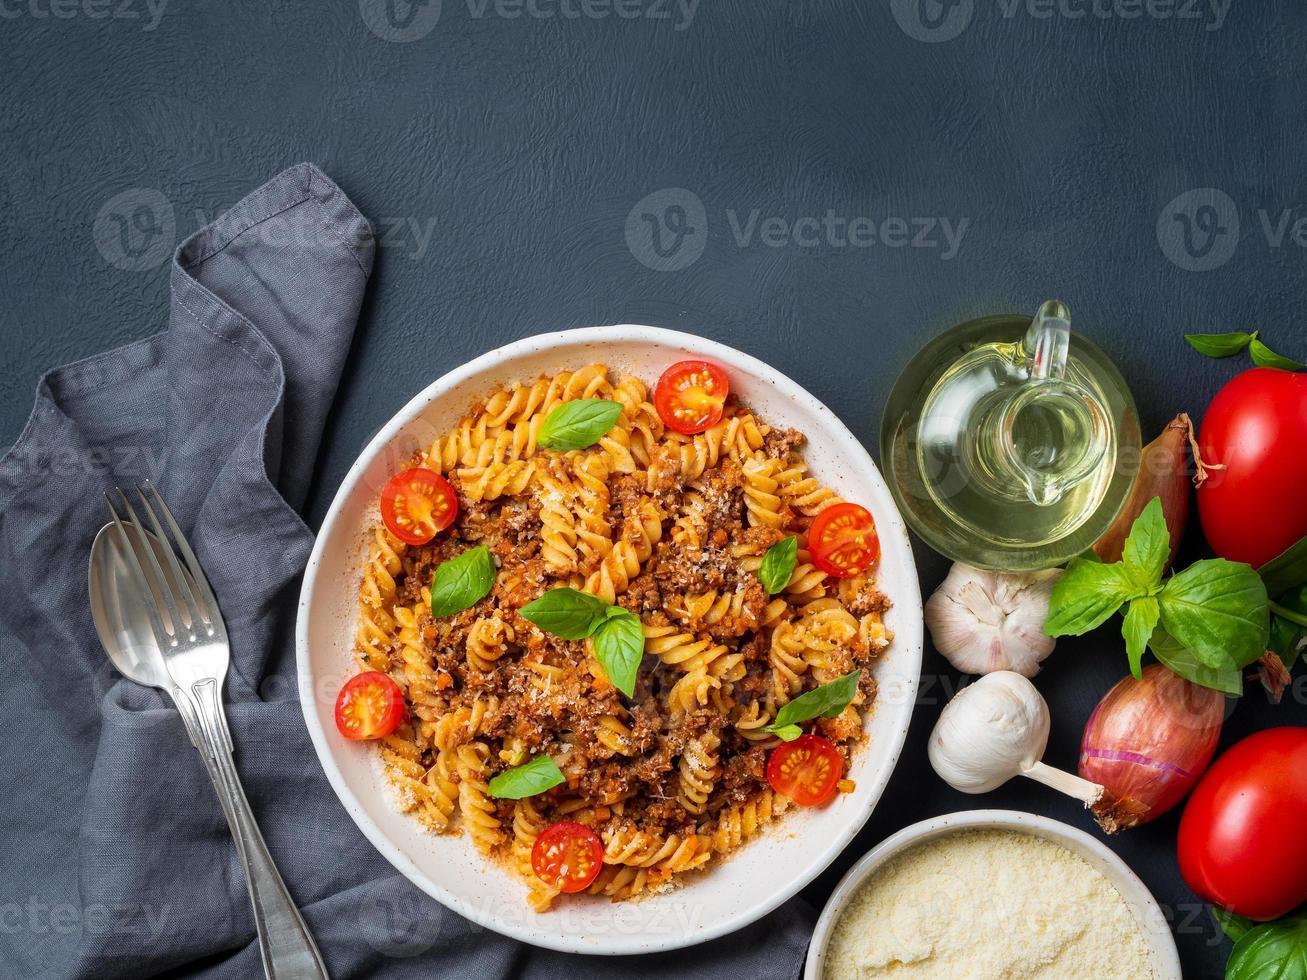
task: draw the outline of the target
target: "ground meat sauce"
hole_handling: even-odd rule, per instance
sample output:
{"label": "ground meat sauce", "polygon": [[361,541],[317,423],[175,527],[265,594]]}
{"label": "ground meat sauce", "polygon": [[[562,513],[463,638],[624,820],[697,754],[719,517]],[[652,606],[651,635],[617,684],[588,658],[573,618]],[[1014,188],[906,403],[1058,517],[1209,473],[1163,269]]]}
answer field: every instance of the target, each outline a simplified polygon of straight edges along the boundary
{"label": "ground meat sauce", "polygon": [[[438,565],[474,545],[487,545],[500,569],[492,592],[473,607],[439,620],[426,611],[417,616],[422,643],[435,671],[441,711],[448,714],[478,702],[489,705],[474,736],[495,747],[488,766],[492,774],[542,753],[567,755],[570,781],[536,800],[546,812],[561,797],[583,797],[591,806],[566,817],[591,824],[600,834],[632,819],[641,830],[657,834],[712,834],[712,820],[723,808],[745,802],[766,790],[765,764],[774,740],[747,739],[713,701],[671,718],[665,701],[682,672],[646,654],[631,700],[612,687],[582,641],[568,641],[542,631],[519,615],[519,609],[559,583],[541,558],[542,526],[539,501],[532,496],[502,496],[497,500],[468,502],[457,472],[449,476],[462,501],[456,523],[426,546],[407,548],[398,580],[398,603],[420,607]],[[650,625],[669,624],[722,644],[742,656],[742,672],[731,688],[732,705],[767,704],[773,680],[769,654],[770,630],[758,625],[772,599],[743,559],[759,556],[788,534],[802,531],[810,520],[784,507],[785,530],[746,525],[745,473],[727,454],[694,480],[692,489],[702,500],[703,539],[691,548],[676,542],[668,532],[685,504],[687,485],[670,454],[640,473],[610,476],[607,521],[615,536],[636,529],[638,508],[652,499],[664,515],[664,535],[616,601]],[[710,731],[720,737],[717,776],[708,804],[700,815],[688,811],[678,800],[678,769],[687,744]],[[486,671],[469,663],[467,647],[473,623],[496,612],[512,632],[506,652]],[[713,591],[742,597],[738,611],[709,623],[672,615],[685,598]],[[839,585],[843,605],[855,616],[883,613],[889,604],[870,577]],[[858,638],[828,653],[828,674],[869,666],[884,646]],[[846,760],[850,744],[861,738],[861,716],[852,711],[814,723],[812,730],[838,742]],[[765,430],[761,451],[767,458],[787,460],[805,439],[797,430]],[[605,718],[625,718],[629,754],[621,754],[600,739]],[[557,667],[543,692],[527,662]],[[503,826],[512,828],[514,802],[498,800],[494,811]],[[869,671],[864,671],[859,685],[869,707],[877,692]],[[517,759],[503,759],[500,742],[516,745]],[[598,558],[578,568],[581,576],[594,572]],[[401,663],[398,643],[390,651],[393,664]],[[817,686],[810,671],[804,678],[805,690]],[[455,745],[474,735],[455,734]]]}

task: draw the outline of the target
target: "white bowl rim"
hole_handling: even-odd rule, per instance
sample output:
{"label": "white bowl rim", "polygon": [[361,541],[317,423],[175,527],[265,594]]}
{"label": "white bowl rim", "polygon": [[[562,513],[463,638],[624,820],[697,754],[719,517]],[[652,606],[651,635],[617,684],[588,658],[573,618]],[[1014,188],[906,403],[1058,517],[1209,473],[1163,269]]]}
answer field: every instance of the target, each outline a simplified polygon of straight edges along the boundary
{"label": "white bowl rim", "polygon": [[[854,893],[868,878],[892,859],[928,840],[967,830],[1011,830],[1063,844],[1070,842],[1088,849],[1101,859],[1110,871],[1109,880],[1140,919],[1140,908],[1155,923],[1166,921],[1161,908],[1149,890],[1122,858],[1104,843],[1086,832],[1055,819],[1023,811],[999,809],[976,809],[945,814],[924,820],[904,828],[882,841],[855,863],[840,881],[827,902],[816,925],[805,962],[804,980],[821,980],[824,959],[834,927]],[[1140,930],[1154,960],[1165,972],[1154,980],[1182,980],[1181,966],[1173,935],[1168,926],[1164,935],[1140,922]]]}
{"label": "white bowl rim", "polygon": [[[691,946],[738,931],[784,904],[825,870],[861,830],[881,800],[905,745],[918,689],[924,645],[923,605],[909,533],[877,463],[837,415],[799,384],[756,357],[716,341],[680,331],[637,324],[616,324],[565,329],[532,335],[488,351],[437,378],[404,404],[367,444],[342,481],[321,524],[303,578],[297,610],[296,639],[297,682],[301,708],[318,761],[342,805],[370,843],[410,882],[452,911],[492,931],[540,948],[590,955],[629,955],[661,952]],[[877,749],[887,763],[874,785],[871,803],[830,837],[821,854],[763,902],[731,913],[696,931],[660,937],[614,936],[607,947],[582,946],[567,935],[520,924],[483,911],[428,877],[366,813],[332,757],[326,733],[313,709],[315,681],[308,653],[308,612],[319,571],[323,570],[322,551],[330,530],[371,463],[411,420],[444,391],[517,356],[554,347],[615,342],[640,343],[679,348],[767,380],[778,392],[824,417],[826,429],[856,444],[870,463],[872,479],[887,504],[876,516],[882,539],[893,533],[905,540],[902,574],[909,587],[892,597],[904,623],[916,625],[911,634],[896,633],[895,643],[904,673],[901,696],[909,707],[890,738],[879,741]]]}

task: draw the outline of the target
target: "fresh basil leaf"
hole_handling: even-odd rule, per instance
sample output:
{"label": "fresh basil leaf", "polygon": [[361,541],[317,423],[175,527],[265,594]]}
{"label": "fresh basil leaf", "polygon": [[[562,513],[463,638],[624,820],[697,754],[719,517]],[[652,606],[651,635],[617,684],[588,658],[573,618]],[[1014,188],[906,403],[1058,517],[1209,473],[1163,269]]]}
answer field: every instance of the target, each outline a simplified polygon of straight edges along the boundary
{"label": "fresh basil leaf", "polygon": [[798,540],[796,536],[790,535],[770,547],[765,554],[758,571],[759,580],[769,595],[774,595],[782,591],[789,582],[796,565]]}
{"label": "fresh basil leaf", "polygon": [[1307,640],[1307,625],[1303,624],[1307,618],[1307,585],[1280,596],[1269,605],[1272,612],[1269,648],[1276,653],[1287,668],[1291,669]]}
{"label": "fresh basil leaf", "polygon": [[488,781],[487,795],[494,798],[515,800],[537,795],[565,782],[565,777],[555,762],[547,755],[540,755],[523,764],[499,773]]}
{"label": "fresh basil leaf", "polygon": [[566,402],[553,409],[546,418],[537,437],[537,443],[543,447],[560,451],[570,451],[588,448],[598,442],[615,424],[623,409],[620,403],[609,400],[586,398]]}
{"label": "fresh basil leaf", "polygon": [[1228,938],[1236,942],[1255,926],[1251,921],[1217,906],[1212,906],[1210,910],[1212,917],[1217,925]]}
{"label": "fresh basil leaf", "polygon": [[1251,358],[1256,366],[1278,368],[1290,371],[1302,371],[1305,366],[1299,362],[1274,352],[1261,341],[1254,338],[1249,347]]}
{"label": "fresh basil leaf", "polygon": [[1307,976],[1307,915],[1298,914],[1252,928],[1238,939],[1226,967],[1226,980],[1296,980]]}
{"label": "fresh basil leaf", "polygon": [[1179,676],[1196,684],[1237,697],[1243,693],[1243,675],[1241,669],[1228,660],[1214,665],[1205,664],[1191,651],[1178,642],[1159,626],[1149,643],[1149,647],[1160,663]]}
{"label": "fresh basil leaf", "polygon": [[773,722],[762,730],[778,734],[799,723],[821,717],[834,717],[841,713],[853,699],[857,692],[860,669],[854,671],[804,694],[785,704],[778,712]]}
{"label": "fresh basil leaf", "polygon": [[431,611],[433,616],[438,618],[451,616],[474,605],[487,595],[495,585],[496,569],[493,557],[486,546],[478,546],[467,550],[454,558],[441,563],[436,569],[431,590]]}
{"label": "fresh basil leaf", "polygon": [[1295,588],[1307,585],[1307,538],[1303,538],[1278,556],[1260,567],[1258,571],[1266,585],[1269,596],[1275,597]]}
{"label": "fresh basil leaf", "polygon": [[1242,351],[1256,338],[1257,332],[1240,332],[1212,334],[1185,334],[1185,340],[1198,352],[1213,358],[1229,357]]}
{"label": "fresh basil leaf", "polygon": [[610,608],[609,604],[595,596],[569,588],[558,588],[546,592],[538,599],[520,609],[521,615],[544,631],[568,640],[579,640],[591,635],[604,620]]}
{"label": "fresh basil leaf", "polygon": [[633,697],[637,675],[644,651],[644,632],[639,616],[624,610],[617,614],[607,616],[598,627],[593,636],[593,642],[595,655],[609,680],[616,688],[628,697]]}
{"label": "fresh basil leaf", "polygon": [[1124,619],[1122,631],[1126,643],[1131,672],[1136,679],[1142,679],[1142,659],[1160,618],[1160,608],[1156,598],[1149,596],[1134,599],[1128,607]]}
{"label": "fresh basil leaf", "polygon": [[803,734],[802,729],[796,724],[790,724],[775,728],[770,727],[766,729],[776,735],[781,741],[788,742],[793,741]]}
{"label": "fresh basil leaf", "polygon": [[1044,625],[1044,633],[1049,636],[1082,635],[1102,625],[1126,602],[1139,593],[1121,564],[1105,564],[1075,558],[1052,591],[1049,613]]}
{"label": "fresh basil leaf", "polygon": [[1231,662],[1236,668],[1246,667],[1266,652],[1269,635],[1269,604],[1264,583],[1250,566],[1221,559],[1212,559],[1198,562],[1169,580],[1159,595],[1161,624],[1172,637],[1191,650],[1202,663],[1219,667]]}
{"label": "fresh basil leaf", "polygon": [[1123,548],[1122,563],[1134,586],[1145,594],[1155,593],[1160,585],[1163,572],[1170,554],[1171,536],[1165,518],[1160,497],[1155,497],[1145,507],[1133,524]]}

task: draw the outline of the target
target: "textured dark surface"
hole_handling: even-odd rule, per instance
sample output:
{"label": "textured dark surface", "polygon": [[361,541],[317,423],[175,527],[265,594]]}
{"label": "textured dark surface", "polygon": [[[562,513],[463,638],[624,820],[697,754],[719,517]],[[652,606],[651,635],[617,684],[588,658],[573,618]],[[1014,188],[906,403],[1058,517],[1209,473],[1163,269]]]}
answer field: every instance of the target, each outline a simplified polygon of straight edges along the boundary
{"label": "textured dark surface", "polygon": [[[409,42],[391,41],[383,4],[168,4],[157,18],[146,5],[69,7],[57,18],[44,2],[0,5],[0,442],[19,434],[40,371],[159,330],[167,315],[166,248],[286,165],[316,161],[379,227],[378,264],[310,496],[310,518],[319,520],[341,476],[368,438],[410,395],[440,373],[500,343],[550,328],[639,321],[699,332],[771,361],[827,402],[874,451],[882,398],[909,354],[942,326],[986,312],[1030,309],[1055,294],[1124,370],[1151,431],[1181,408],[1197,414],[1234,366],[1200,359],[1179,340],[1186,329],[1259,327],[1290,354],[1307,355],[1298,309],[1306,259],[1292,222],[1305,214],[1307,15],[1297,3],[1054,5],[964,0],[946,10],[925,0],[926,14],[948,13],[940,34],[924,34],[913,3],[707,0],[695,8],[632,1],[622,9],[669,16],[619,19],[610,6],[540,0],[523,12],[462,0],[417,9]],[[931,653],[917,722],[889,793],[857,843],[806,895],[819,904],[842,870],[876,841],[917,818],[980,804],[1030,809],[1088,826],[1073,805],[1029,784],[973,800],[949,792],[925,765],[924,739],[954,678]],[[1175,871],[1173,817],[1112,842],[1173,916],[1188,976],[1218,976],[1227,949]],[[1125,669],[1120,644],[1106,637],[1061,644],[1038,683],[1054,708],[1053,763],[1071,767],[1081,726],[1092,704]],[[659,272],[640,215],[699,200],[706,216],[667,263],[686,266]],[[784,241],[763,236],[765,218],[824,218],[875,220],[877,243],[857,246],[809,221]],[[896,247],[895,218],[938,218],[965,229],[959,248]],[[1270,723],[1302,723],[1301,698],[1272,709],[1255,693],[1233,712],[1226,739]],[[926,591],[943,577],[944,561],[918,553]],[[646,194],[684,188],[635,213],[630,247],[626,219]],[[1186,217],[1202,222],[1188,254],[1176,234]],[[118,218],[138,221],[121,245]],[[760,225],[740,244],[755,208]],[[1223,192],[1179,199],[1198,187]]]}

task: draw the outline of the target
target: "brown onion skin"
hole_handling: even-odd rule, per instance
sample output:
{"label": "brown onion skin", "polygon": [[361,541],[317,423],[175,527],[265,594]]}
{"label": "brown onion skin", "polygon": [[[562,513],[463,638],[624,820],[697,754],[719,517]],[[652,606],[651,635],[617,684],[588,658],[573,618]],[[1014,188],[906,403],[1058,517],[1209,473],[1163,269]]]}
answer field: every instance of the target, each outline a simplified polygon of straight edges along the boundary
{"label": "brown onion skin", "polygon": [[1166,426],[1161,435],[1142,449],[1139,470],[1130,494],[1115,522],[1093,546],[1094,551],[1106,564],[1121,561],[1125,541],[1135,521],[1154,498],[1160,498],[1166,523],[1171,535],[1171,549],[1167,567],[1174,561],[1188,521],[1190,509],[1190,480],[1186,450],[1193,436],[1193,427],[1189,415],[1181,413]]}
{"label": "brown onion skin", "polygon": [[1142,681],[1128,675],[1110,690],[1091,713],[1082,741],[1079,776],[1105,787],[1104,797],[1094,808],[1095,817],[1106,832],[1112,833],[1149,822],[1173,808],[1188,794],[1212,760],[1225,715],[1225,695],[1189,682],[1156,663],[1144,668]]}

